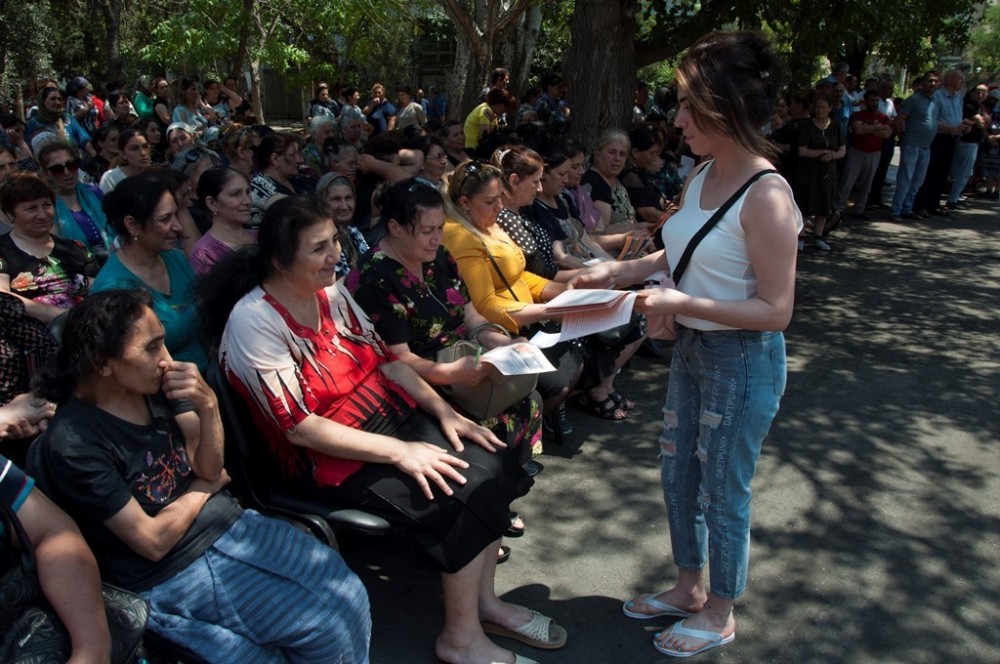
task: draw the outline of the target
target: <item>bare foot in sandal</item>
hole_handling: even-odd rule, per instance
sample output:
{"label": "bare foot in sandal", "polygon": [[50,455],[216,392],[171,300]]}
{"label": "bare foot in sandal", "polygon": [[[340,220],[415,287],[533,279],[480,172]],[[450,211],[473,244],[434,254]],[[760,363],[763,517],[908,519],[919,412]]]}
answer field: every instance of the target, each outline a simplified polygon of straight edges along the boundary
{"label": "bare foot in sandal", "polygon": [[618,404],[610,394],[606,394],[603,396],[598,396],[592,393],[584,392],[579,398],[579,403],[587,412],[607,420],[619,421],[627,418],[627,410]]}
{"label": "bare foot in sandal", "polygon": [[677,588],[672,589],[659,593],[649,593],[640,595],[626,602],[623,606],[623,611],[626,616],[641,619],[646,619],[667,616],[686,617],[698,613],[703,607],[707,600],[707,594],[702,591],[683,592]]}

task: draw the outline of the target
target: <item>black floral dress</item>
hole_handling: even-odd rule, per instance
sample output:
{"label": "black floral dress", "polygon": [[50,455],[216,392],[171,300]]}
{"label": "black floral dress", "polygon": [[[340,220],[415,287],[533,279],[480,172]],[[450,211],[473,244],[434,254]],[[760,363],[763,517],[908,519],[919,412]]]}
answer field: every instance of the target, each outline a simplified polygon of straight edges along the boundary
{"label": "black floral dress", "polygon": [[[439,247],[436,259],[423,265],[423,274],[418,277],[376,246],[363,256],[357,270],[352,270],[345,284],[372,322],[379,335],[389,346],[406,343],[414,354],[427,359],[434,359],[438,351],[468,338],[464,317],[464,307],[470,300],[466,286],[459,276],[456,262],[443,246]],[[541,397],[534,391],[528,398],[496,417],[482,422],[511,447],[526,444],[533,455],[541,452]]]}

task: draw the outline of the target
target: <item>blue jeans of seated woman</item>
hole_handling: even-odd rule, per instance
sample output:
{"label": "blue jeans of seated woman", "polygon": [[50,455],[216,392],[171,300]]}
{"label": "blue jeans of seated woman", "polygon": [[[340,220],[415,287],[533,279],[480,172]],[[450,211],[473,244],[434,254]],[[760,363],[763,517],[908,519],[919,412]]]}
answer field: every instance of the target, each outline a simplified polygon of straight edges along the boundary
{"label": "blue jeans of seated woman", "polygon": [[745,589],[748,574],[751,485],[762,443],[777,412],[786,381],[785,341],[781,332],[726,331],[704,332],[678,326],[664,412],[664,430],[660,440],[662,464],[661,475],[675,565],[682,569],[700,570],[709,562],[711,591],[723,599],[737,599]]}

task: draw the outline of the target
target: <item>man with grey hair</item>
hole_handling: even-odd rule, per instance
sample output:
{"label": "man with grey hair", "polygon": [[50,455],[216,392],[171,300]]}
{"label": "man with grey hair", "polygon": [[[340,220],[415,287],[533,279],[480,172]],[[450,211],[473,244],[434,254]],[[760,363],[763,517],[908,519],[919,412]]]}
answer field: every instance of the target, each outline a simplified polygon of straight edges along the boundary
{"label": "man with grey hair", "polygon": [[952,69],[945,74],[941,86],[933,93],[939,109],[936,134],[930,147],[930,158],[924,182],[917,194],[914,205],[914,211],[945,217],[949,216],[948,210],[941,206],[941,197],[945,190],[947,178],[951,168],[957,142],[962,135],[971,129],[971,122],[962,120],[964,75],[959,69]]}

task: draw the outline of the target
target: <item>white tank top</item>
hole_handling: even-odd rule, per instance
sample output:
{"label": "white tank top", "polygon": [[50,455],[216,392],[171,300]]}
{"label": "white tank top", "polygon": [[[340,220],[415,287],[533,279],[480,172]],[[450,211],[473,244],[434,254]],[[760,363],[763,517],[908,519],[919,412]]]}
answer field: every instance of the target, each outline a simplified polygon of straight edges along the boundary
{"label": "white tank top", "polygon": [[[722,300],[746,300],[755,297],[757,292],[757,280],[748,255],[744,230],[740,223],[742,205],[753,184],[729,209],[722,218],[704,238],[695,250],[678,286],[679,290],[691,296]],[[683,207],[662,226],[662,235],[668,263],[672,271],[678,263],[690,240],[714,213],[717,209],[702,209],[700,204],[703,185],[707,172],[714,166],[713,161],[697,173],[687,186]],[[706,331],[736,329],[713,321],[676,315],[677,322],[686,327]],[[763,176],[781,178],[777,173]]]}

